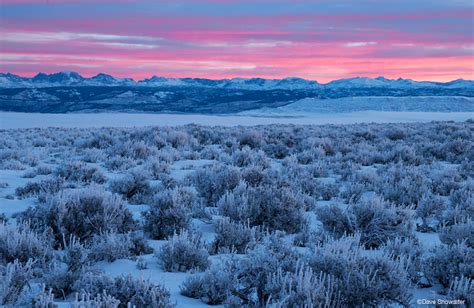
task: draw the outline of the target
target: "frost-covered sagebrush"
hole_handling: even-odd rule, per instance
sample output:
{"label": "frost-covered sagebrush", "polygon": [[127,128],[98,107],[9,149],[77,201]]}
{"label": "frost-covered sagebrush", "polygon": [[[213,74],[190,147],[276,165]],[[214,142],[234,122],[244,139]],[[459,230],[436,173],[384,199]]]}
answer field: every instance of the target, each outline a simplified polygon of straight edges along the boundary
{"label": "frost-covered sagebrush", "polygon": [[346,234],[351,234],[355,232],[360,233],[362,243],[368,248],[378,247],[390,240],[400,237],[410,237],[413,231],[412,211],[395,206],[376,196],[373,196],[362,199],[348,208],[344,210],[336,206],[328,206],[316,209],[318,216],[322,223],[325,230],[330,234],[338,238]]}
{"label": "frost-covered sagebrush", "polygon": [[83,189],[75,190],[64,190],[47,197],[45,202],[30,209],[20,216],[24,221],[31,221],[31,227],[36,230],[48,230],[52,233],[57,244],[61,244],[64,238],[68,238],[74,236],[84,241],[92,238],[94,234],[98,234],[109,231],[126,232],[133,230],[137,225],[122,199],[118,196],[106,191],[102,188],[93,184]]}
{"label": "frost-covered sagebrush", "polygon": [[[6,175],[0,183],[0,203],[5,210],[0,216],[1,300],[11,306],[53,305],[53,301],[75,306],[166,307],[183,304],[172,281],[182,279],[181,294],[207,304],[234,307],[286,307],[409,306],[415,303],[414,295],[433,293],[436,297],[472,301],[472,219],[474,212],[473,122],[459,122],[335,125],[272,125],[253,127],[210,127],[195,125],[167,127],[70,129],[58,128],[14,130],[0,130],[0,171]],[[165,286],[132,277],[160,277],[163,270],[168,271]],[[32,206],[24,212],[18,213],[24,205]],[[416,288],[430,288],[421,293]]]}
{"label": "frost-covered sagebrush", "polygon": [[304,200],[300,194],[286,187],[266,186],[254,187],[250,187],[243,183],[231,191],[226,193],[217,203],[218,208],[221,215],[229,217],[231,220],[244,223],[248,222],[252,226],[262,226],[271,230],[279,230],[293,233],[301,231],[307,222],[304,215],[305,205]]}
{"label": "frost-covered sagebrush", "polygon": [[425,274],[428,278],[432,280],[432,283],[440,283],[444,288],[448,288],[455,280],[460,278],[463,276],[469,279],[474,279],[474,270],[472,266],[474,263],[474,249],[467,246],[464,242],[451,245],[442,245],[435,247],[424,261],[423,266]]}
{"label": "frost-covered sagebrush", "polygon": [[171,237],[167,243],[162,246],[157,256],[164,270],[172,272],[184,272],[192,269],[201,270],[206,269],[209,264],[208,258],[209,256],[207,245],[202,239],[200,235],[194,232],[183,231],[178,234],[176,234]]}
{"label": "frost-covered sagebrush", "polygon": [[149,233],[152,238],[157,239],[164,239],[174,234],[190,227],[191,211],[194,201],[192,195],[188,195],[188,199],[185,193],[182,189],[168,190],[170,189],[157,193],[150,202],[150,206],[148,210],[143,213],[145,231]]}
{"label": "frost-covered sagebrush", "polygon": [[46,262],[51,260],[53,252],[51,244],[51,240],[48,239],[47,234],[43,233],[39,234],[30,229],[29,224],[22,224],[15,226],[6,224],[6,223],[0,223],[0,264],[3,265],[10,262],[18,261],[24,263],[30,260],[34,260],[37,262]]}
{"label": "frost-covered sagebrush", "polygon": [[212,243],[211,248],[214,253],[223,252],[228,252],[233,251],[239,253],[243,253],[248,249],[253,248],[257,243],[263,232],[262,232],[261,228],[255,227],[250,227],[249,223],[231,221],[228,217],[218,220],[215,224],[216,237]]}

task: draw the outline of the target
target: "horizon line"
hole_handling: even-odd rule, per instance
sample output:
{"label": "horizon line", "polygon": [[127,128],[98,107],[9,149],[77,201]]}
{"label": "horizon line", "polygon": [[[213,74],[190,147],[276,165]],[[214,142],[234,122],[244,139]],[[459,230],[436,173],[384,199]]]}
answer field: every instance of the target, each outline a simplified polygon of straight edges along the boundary
{"label": "horizon line", "polygon": [[130,79],[136,82],[142,81],[153,78],[153,77],[169,79],[201,79],[217,81],[225,80],[242,79],[256,79],[273,80],[277,80],[292,79],[292,78],[305,80],[306,81],[311,81],[321,85],[324,85],[336,81],[354,79],[360,78],[361,79],[365,78],[374,80],[379,78],[383,78],[387,80],[393,81],[400,80],[409,80],[417,82],[442,83],[448,83],[456,81],[474,81],[474,79],[466,79],[462,78],[462,77],[447,81],[416,80],[417,79],[399,77],[391,79],[392,78],[387,78],[381,75],[374,77],[362,76],[346,77],[332,80],[325,83],[321,83],[314,79],[308,79],[300,77],[294,76],[290,76],[279,78],[250,77],[241,77],[237,76],[229,78],[218,78],[196,77],[167,77],[163,75],[156,75],[154,74],[148,77],[141,79],[136,79],[132,77],[116,77],[110,73],[102,72],[96,74],[89,77],[85,76],[80,73],[76,71],[66,70],[61,71],[57,71],[52,73],[45,73],[40,71],[32,76],[28,76],[20,75],[16,73],[8,72],[0,72],[0,74],[9,74],[24,78],[33,78],[40,74],[51,75],[62,73],[74,73],[84,78],[92,78],[97,76],[101,74],[108,75],[114,78],[123,79]]}

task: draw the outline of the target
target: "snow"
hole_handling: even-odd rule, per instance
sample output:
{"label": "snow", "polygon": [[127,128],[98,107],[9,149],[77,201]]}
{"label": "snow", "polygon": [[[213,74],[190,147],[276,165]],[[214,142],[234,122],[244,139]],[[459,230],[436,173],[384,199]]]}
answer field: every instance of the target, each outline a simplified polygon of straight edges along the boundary
{"label": "snow", "polygon": [[299,115],[274,115],[262,113],[231,115],[200,115],[166,114],[106,113],[97,113],[83,114],[79,113],[69,114],[26,113],[0,112],[0,129],[42,128],[51,127],[77,128],[98,127],[133,127],[156,126],[174,126],[190,124],[196,124],[212,126],[247,126],[277,124],[300,124],[307,125],[373,123],[392,123],[415,122],[446,121],[456,121],[460,122],[474,117],[474,112],[393,112],[371,111],[361,111],[332,114],[324,113],[312,113],[305,116]]}
{"label": "snow", "polygon": [[419,240],[421,245],[427,250],[434,248],[436,246],[441,245],[441,242],[439,238],[439,234],[437,233],[429,233],[415,232],[415,237]]}
{"label": "snow", "polygon": [[23,178],[21,176],[24,172],[24,170],[0,170],[0,183],[8,183],[8,186],[4,188],[0,188],[0,213],[5,213],[6,217],[11,217],[13,214],[25,211],[29,207],[35,205],[36,198],[14,199],[9,199],[5,196],[11,196],[15,195],[15,188],[23,186],[28,182],[35,180]]}
{"label": "snow", "polygon": [[42,101],[55,101],[59,100],[56,96],[50,95],[44,92],[40,91],[36,89],[29,89],[27,90],[21,91],[21,92],[13,96],[12,95],[12,99],[17,100],[23,100],[34,99]]}
{"label": "snow", "polygon": [[253,110],[241,113],[247,115],[286,116],[305,116],[316,113],[348,113],[366,111],[406,112],[474,112],[474,98],[455,96],[450,97],[444,96],[425,96],[403,97],[379,96],[371,97],[349,97],[333,99],[323,99],[307,98],[281,107],[273,108],[264,108],[257,110]]}
{"label": "snow", "polygon": [[9,186],[5,188],[0,188],[0,196],[6,196],[4,195],[14,194],[15,192],[16,187],[24,186],[26,183],[32,181],[32,179],[22,178],[21,175],[26,171],[22,170],[0,170],[0,183],[5,183],[5,182],[9,184]]}
{"label": "snow", "polygon": [[[129,274],[136,278],[150,279],[154,283],[163,285],[170,291],[171,301],[177,303],[179,307],[210,307],[197,299],[190,298],[180,295],[180,287],[189,275],[188,273],[165,272],[160,268],[158,259],[152,254],[141,256],[148,263],[148,268],[144,270],[138,270],[136,266],[136,261],[125,259],[117,260],[111,263],[105,262],[101,262],[97,264],[97,267],[108,273],[113,277]],[[156,247],[155,251],[159,251],[159,247]],[[165,241],[160,241],[160,244],[164,244]],[[223,306],[215,306],[219,308]]]}
{"label": "snow", "polygon": [[[105,113],[101,114],[39,114],[17,113],[0,113],[0,128],[19,128],[55,126],[72,127],[174,125],[193,123],[199,123],[209,125],[249,125],[279,123],[317,124],[332,123],[385,122],[410,122],[451,119],[459,121],[474,117],[474,112],[454,113],[432,112],[384,112],[366,111],[347,113],[312,113],[308,111],[306,115],[292,116],[225,116],[142,114]],[[190,273],[169,273],[162,270],[158,260],[153,253],[143,256],[149,267],[144,270],[137,270],[135,259],[123,259],[112,262],[100,262],[94,265],[115,277],[124,274],[130,274],[134,277],[148,279],[155,283],[163,284],[170,291],[172,301],[177,303],[179,307],[206,307],[200,300],[188,298],[179,294],[182,283]],[[40,174],[32,180],[20,177],[28,170],[0,170],[0,183],[8,183],[8,187],[0,188],[0,213],[5,213],[9,218],[15,213],[23,211],[35,204],[35,198],[15,199],[6,199],[5,196],[14,194],[15,188],[23,185],[30,181],[37,181],[41,179]],[[173,162],[170,167],[172,178],[181,179],[186,175],[203,166],[216,163],[214,160],[199,159],[197,160],[181,160]],[[192,223],[194,228],[200,232],[207,243],[211,243],[215,237],[215,229],[213,224],[199,219],[193,219]],[[419,240],[425,252],[441,244],[438,233],[425,233],[415,232],[415,235]],[[427,289],[413,288],[413,304],[419,299],[440,297],[433,288]],[[54,157],[60,160],[65,160],[65,156],[60,155],[66,148],[52,149],[48,150],[40,148],[36,152],[45,151],[48,155],[40,156],[41,164],[45,164],[46,160]],[[433,174],[446,169],[454,169],[460,165],[441,161],[432,164],[430,169]],[[309,211],[305,213],[310,225],[310,230],[315,231],[321,228],[321,223],[314,211]],[[141,213],[149,207],[145,204],[128,204],[128,208],[136,219],[141,218]],[[109,180],[123,176],[123,173],[110,172],[99,162],[87,164],[98,168],[106,175]],[[337,199],[326,201],[317,201],[317,207],[334,204],[343,207],[348,206]],[[323,183],[339,183],[335,176],[316,178]],[[157,253],[160,248],[166,241],[148,240]],[[378,170],[375,165],[361,167],[361,172],[374,173]],[[371,257],[382,254],[380,250],[365,250],[363,255]],[[273,169],[280,169],[282,165],[279,160],[272,160],[271,164]],[[13,140],[26,132],[12,131]],[[76,152],[72,150],[67,158],[79,159]],[[221,256],[210,256],[211,260],[215,262]],[[288,111],[282,115],[291,115]],[[67,303],[57,302],[63,306]]]}
{"label": "snow", "polygon": [[364,77],[354,77],[356,78],[351,78],[336,80],[329,83],[326,86],[330,88],[373,88],[377,87],[382,88],[405,88],[428,87],[434,87],[440,84],[431,82],[420,82],[409,79],[404,79],[400,78],[395,80],[388,79],[383,77],[372,78]]}
{"label": "snow", "polygon": [[122,98],[126,98],[133,97],[136,95],[131,91],[127,91],[125,92],[120,94],[115,97],[117,97]]}
{"label": "snow", "polygon": [[316,81],[293,77],[281,79],[245,78],[237,78],[216,80],[197,78],[170,78],[154,76],[150,78],[141,80],[136,82],[130,78],[118,78],[102,73],[90,78],[86,78],[75,72],[65,71],[53,74],[48,74],[40,73],[32,78],[26,78],[11,74],[0,74],[0,87],[10,88],[21,87],[79,86],[115,86],[119,85],[138,86],[179,86],[181,87],[192,86],[256,90],[286,89],[287,90],[306,89],[327,88],[331,89],[366,88],[388,88],[395,89],[432,88],[437,87],[454,89],[474,87],[474,81],[460,79],[445,83],[422,81],[416,81],[409,79],[389,79],[382,77],[373,78],[363,77],[359,77],[335,80],[327,84],[320,84]]}
{"label": "snow", "polygon": [[474,86],[474,82],[471,80],[466,80],[460,79],[445,83],[424,81],[416,81],[409,79],[397,78],[399,79],[389,79],[382,77],[373,78],[363,77],[357,77],[353,78],[335,80],[325,85],[326,87],[335,89],[346,88],[401,88],[399,89],[408,88],[424,88],[445,87],[453,89],[456,88],[470,88]]}
{"label": "snow", "polygon": [[1,198],[0,196],[0,213],[4,213],[7,217],[11,217],[15,214],[23,212],[29,208],[30,207],[34,207],[36,199],[36,198],[15,199],[11,200],[12,199],[7,199],[2,196]]}

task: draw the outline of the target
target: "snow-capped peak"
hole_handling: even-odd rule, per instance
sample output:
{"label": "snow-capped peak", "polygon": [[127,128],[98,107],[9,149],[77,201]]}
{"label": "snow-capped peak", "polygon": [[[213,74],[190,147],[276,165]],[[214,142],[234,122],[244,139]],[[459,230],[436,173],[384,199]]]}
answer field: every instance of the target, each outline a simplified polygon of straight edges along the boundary
{"label": "snow-capped peak", "polygon": [[441,83],[429,82],[421,81],[421,82],[408,79],[399,78],[397,79],[388,79],[382,76],[375,78],[363,77],[359,77],[336,80],[326,84],[327,87],[332,88],[403,88],[416,88],[425,87],[442,86],[445,85]]}
{"label": "snow-capped peak", "polygon": [[238,89],[247,90],[272,90],[276,89],[291,90],[334,89],[377,88],[403,89],[430,88],[438,87],[443,88],[474,88],[474,81],[460,79],[445,83],[421,81],[416,81],[409,79],[390,79],[380,76],[375,78],[363,77],[358,77],[336,80],[326,84],[319,84],[318,82],[295,77],[289,77],[281,79],[247,78],[237,78],[216,80],[200,78],[169,78],[156,76],[136,82],[130,78],[118,78],[104,73],[100,73],[90,78],[86,78],[75,72],[65,71],[51,74],[39,73],[32,78],[28,78],[9,73],[0,73],[0,88],[19,88],[28,87],[32,88],[66,86],[135,86],[158,87],[192,87]]}

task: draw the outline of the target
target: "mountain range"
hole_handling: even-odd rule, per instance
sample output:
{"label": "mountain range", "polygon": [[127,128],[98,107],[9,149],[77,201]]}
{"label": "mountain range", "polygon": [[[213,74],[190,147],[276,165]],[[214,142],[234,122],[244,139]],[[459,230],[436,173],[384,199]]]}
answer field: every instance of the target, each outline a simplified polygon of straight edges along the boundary
{"label": "mountain range", "polygon": [[417,81],[409,79],[389,79],[382,77],[373,78],[359,77],[335,80],[326,84],[321,84],[315,81],[292,77],[280,79],[246,78],[237,78],[216,80],[200,78],[167,78],[154,76],[150,78],[136,81],[130,78],[117,78],[107,74],[101,73],[89,78],[84,77],[75,72],[65,71],[51,74],[39,73],[32,78],[24,77],[9,73],[0,73],[0,88],[39,88],[54,87],[109,86],[123,86],[132,87],[136,86],[151,87],[194,87],[228,89],[257,90],[272,90],[276,89],[291,90],[339,89],[368,88],[406,89],[427,88],[442,88],[449,89],[474,88],[474,81],[460,79],[444,83],[439,82]]}
{"label": "mountain range", "polygon": [[[380,109],[383,104],[383,110],[456,111],[474,111],[474,81],[460,79],[446,83],[432,82],[420,82],[407,79],[366,78],[362,77],[338,80],[325,84],[299,78],[270,79],[256,78],[239,78],[216,80],[197,78],[167,78],[154,76],[148,79],[136,81],[129,78],[118,78],[105,74],[99,74],[89,79],[74,72],[61,72],[52,74],[40,73],[31,78],[21,77],[10,73],[0,74],[0,111],[57,113],[76,112],[128,112],[173,113],[228,114],[264,108],[280,108],[308,98],[317,110],[330,111]],[[384,97],[391,97],[396,99],[379,100]],[[347,100],[343,98],[362,98],[355,100]],[[363,103],[367,100],[370,104]]]}

